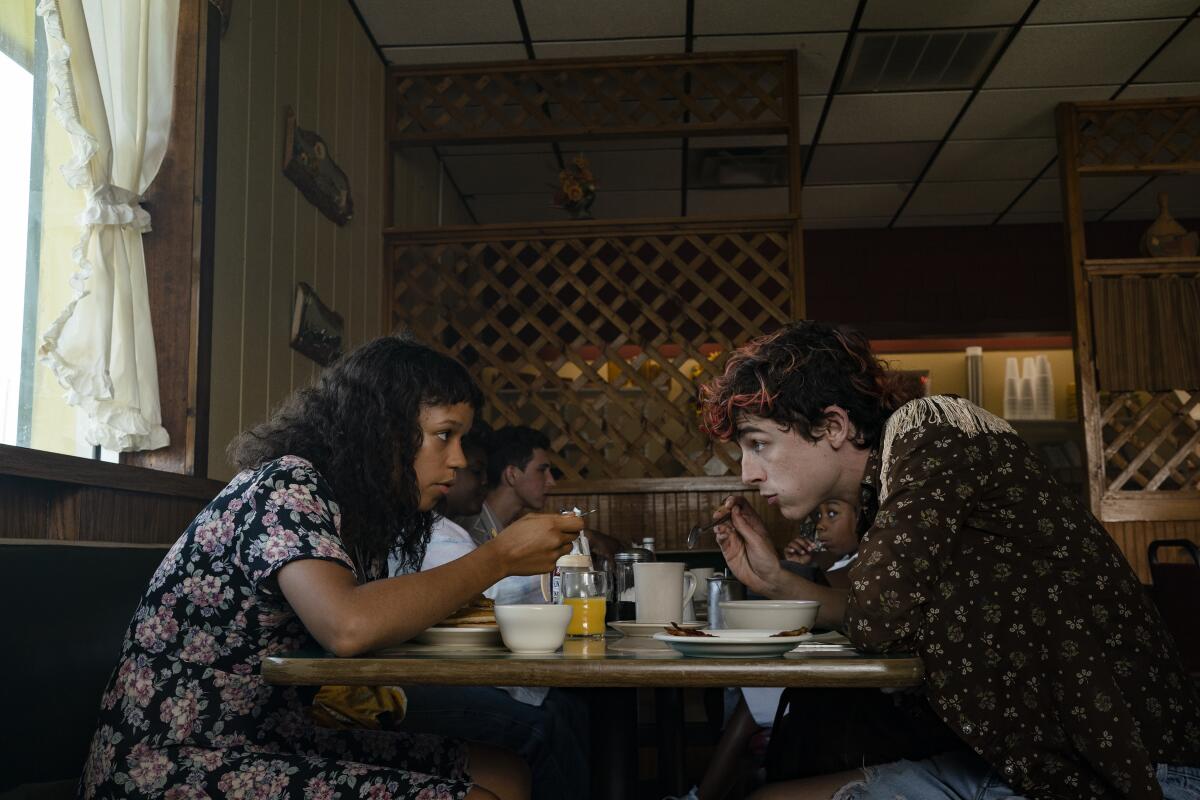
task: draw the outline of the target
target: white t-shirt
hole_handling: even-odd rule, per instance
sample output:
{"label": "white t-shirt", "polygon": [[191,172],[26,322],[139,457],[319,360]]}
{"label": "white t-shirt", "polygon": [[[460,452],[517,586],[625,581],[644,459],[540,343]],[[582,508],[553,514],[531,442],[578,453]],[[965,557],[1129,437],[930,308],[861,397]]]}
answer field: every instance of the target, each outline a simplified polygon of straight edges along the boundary
{"label": "white t-shirt", "polygon": [[[437,516],[432,527],[431,535],[421,567],[421,571],[433,569],[462,557],[474,550],[478,545],[465,528],[445,517]],[[540,576],[511,576],[484,590],[484,595],[499,604],[543,603]],[[548,692],[547,687],[500,687],[516,700],[534,706],[540,706]],[[397,559],[392,555],[389,559],[389,574],[394,576],[400,573]],[[530,581],[536,592],[536,600],[531,597]]]}

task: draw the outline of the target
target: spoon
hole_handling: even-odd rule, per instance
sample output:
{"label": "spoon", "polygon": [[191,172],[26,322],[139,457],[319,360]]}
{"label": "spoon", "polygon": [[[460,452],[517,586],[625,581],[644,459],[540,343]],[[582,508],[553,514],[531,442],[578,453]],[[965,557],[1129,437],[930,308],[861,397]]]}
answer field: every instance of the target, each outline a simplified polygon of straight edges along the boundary
{"label": "spoon", "polygon": [[697,545],[701,534],[728,520],[731,516],[727,514],[705,525],[696,525],[691,528],[688,534],[686,542],[688,550],[692,550]]}

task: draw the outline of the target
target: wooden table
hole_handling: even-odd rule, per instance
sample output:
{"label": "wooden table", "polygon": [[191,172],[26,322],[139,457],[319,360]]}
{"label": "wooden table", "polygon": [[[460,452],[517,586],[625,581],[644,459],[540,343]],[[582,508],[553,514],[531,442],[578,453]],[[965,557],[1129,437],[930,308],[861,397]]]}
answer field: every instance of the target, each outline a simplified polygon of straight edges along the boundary
{"label": "wooden table", "polygon": [[588,688],[591,699],[593,747],[605,754],[606,769],[594,770],[593,798],[630,798],[636,794],[636,738],[629,733],[636,729],[636,689],[646,687],[676,691],[664,694],[674,710],[675,724],[660,724],[660,768],[667,766],[679,778],[682,774],[682,714],[677,692],[683,688],[724,687],[902,688],[920,685],[925,674],[920,659],[909,655],[866,655],[846,647],[792,652],[773,658],[686,658],[657,641],[615,638],[567,641],[562,651],[549,655],[519,655],[499,647],[473,650],[410,644],[359,658],[340,658],[316,652],[302,652],[265,658],[262,667],[263,678],[273,684],[308,685],[385,685],[538,686]]}

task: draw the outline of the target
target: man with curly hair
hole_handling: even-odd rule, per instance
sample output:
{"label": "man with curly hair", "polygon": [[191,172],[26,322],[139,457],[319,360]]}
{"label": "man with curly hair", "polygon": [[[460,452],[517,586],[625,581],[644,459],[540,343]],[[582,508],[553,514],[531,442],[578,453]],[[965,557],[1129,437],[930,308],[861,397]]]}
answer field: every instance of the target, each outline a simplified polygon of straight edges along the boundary
{"label": "man with curly hair", "polygon": [[[1196,798],[1200,759],[1200,699],[1158,614],[1116,544],[1084,506],[1062,488],[1006,422],[960,398],[941,395],[904,402],[862,335],[803,320],[750,343],[730,356],[723,376],[701,390],[705,429],[719,440],[736,440],[742,451],[742,479],[790,519],[800,520],[829,498],[859,507],[862,540],[848,595],[823,594],[819,624],[843,629],[856,647],[870,652],[915,651],[924,662],[929,705],[966,746],[930,759],[897,762],[766,787],[757,798],[998,798],[1022,795],[1034,798]],[[715,514],[731,513],[730,522],[717,528],[717,540],[732,571],[751,589],[770,598],[812,597],[813,586],[784,569],[764,525],[743,498],[730,498]]]}

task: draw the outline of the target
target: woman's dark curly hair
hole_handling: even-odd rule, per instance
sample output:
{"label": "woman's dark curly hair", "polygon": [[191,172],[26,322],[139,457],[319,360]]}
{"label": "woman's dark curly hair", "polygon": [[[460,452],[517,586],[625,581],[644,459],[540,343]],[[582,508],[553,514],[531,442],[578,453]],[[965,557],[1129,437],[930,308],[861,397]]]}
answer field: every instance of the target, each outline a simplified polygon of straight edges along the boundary
{"label": "woman's dark curly hair", "polygon": [[907,400],[901,393],[898,382],[872,352],[866,338],[856,331],[806,320],[790,323],[774,333],[753,340],[730,355],[723,375],[700,389],[702,427],[708,435],[724,441],[737,437],[740,416],[749,414],[770,419],[810,441],[818,441],[824,433],[824,409],[833,404],[845,409],[857,433],[854,443],[863,449],[877,444],[889,415]]}
{"label": "woman's dark curly hair", "polygon": [[419,510],[420,493],[414,469],[414,461],[423,439],[418,416],[423,407],[468,403],[478,412],[483,395],[462,364],[423,345],[407,339],[386,336],[370,342],[344,356],[322,373],[317,385],[295,392],[267,421],[241,434],[229,445],[229,457],[240,469],[253,468],[284,455],[299,456],[309,461],[330,485],[342,515],[341,537],[361,576],[376,577],[390,553],[396,553],[404,567],[418,568],[423,559],[434,515]]}

